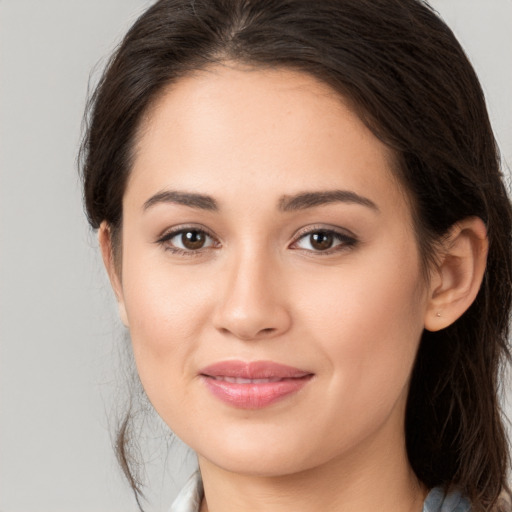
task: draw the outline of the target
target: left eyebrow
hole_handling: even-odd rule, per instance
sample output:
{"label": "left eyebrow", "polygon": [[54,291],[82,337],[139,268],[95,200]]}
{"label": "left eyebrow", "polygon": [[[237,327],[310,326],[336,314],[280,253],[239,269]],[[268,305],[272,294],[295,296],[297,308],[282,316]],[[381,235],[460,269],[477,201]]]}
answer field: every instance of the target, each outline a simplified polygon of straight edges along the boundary
{"label": "left eyebrow", "polygon": [[176,191],[170,190],[165,190],[158,193],[149,198],[143,205],[143,209],[147,210],[159,203],[170,203],[182,205],[194,208],[212,211],[217,211],[218,207],[217,203],[211,196],[189,192]]}
{"label": "left eyebrow", "polygon": [[362,205],[380,213],[378,206],[368,198],[347,190],[330,190],[326,191],[303,192],[292,196],[286,195],[281,197],[278,203],[278,207],[280,211],[286,212],[306,209],[331,203],[338,202]]}

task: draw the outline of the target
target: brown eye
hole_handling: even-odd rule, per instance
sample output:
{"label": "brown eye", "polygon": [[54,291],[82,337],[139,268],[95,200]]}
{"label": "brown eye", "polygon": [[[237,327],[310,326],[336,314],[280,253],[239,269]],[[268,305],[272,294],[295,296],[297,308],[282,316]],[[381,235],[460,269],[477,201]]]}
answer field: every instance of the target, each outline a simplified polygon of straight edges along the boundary
{"label": "brown eye", "polygon": [[206,232],[200,229],[186,228],[168,233],[158,240],[156,241],[160,244],[163,245],[165,249],[178,254],[197,253],[203,249],[212,248],[216,245],[215,240]]}
{"label": "brown eye", "polygon": [[347,234],[331,230],[316,229],[305,233],[292,244],[292,249],[300,249],[319,254],[321,253],[330,254],[334,252],[339,252],[353,247],[357,244],[357,240],[353,237]]}
{"label": "brown eye", "polygon": [[328,232],[316,232],[309,235],[310,239],[310,244],[313,249],[321,251],[326,250],[332,247],[334,239],[333,234]]}
{"label": "brown eye", "polygon": [[185,231],[181,233],[181,243],[183,247],[189,250],[197,250],[203,248],[206,242],[206,235],[204,232],[195,230],[188,230],[190,231]]}

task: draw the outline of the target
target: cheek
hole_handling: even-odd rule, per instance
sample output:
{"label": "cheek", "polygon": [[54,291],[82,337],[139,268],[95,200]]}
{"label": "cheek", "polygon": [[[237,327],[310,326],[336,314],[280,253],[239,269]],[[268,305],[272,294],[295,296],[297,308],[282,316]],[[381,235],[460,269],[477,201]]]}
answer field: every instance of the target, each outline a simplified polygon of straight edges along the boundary
{"label": "cheek", "polygon": [[204,315],[204,308],[208,302],[205,300],[206,290],[196,286],[182,287],[183,283],[175,276],[171,279],[152,279],[150,275],[143,275],[144,283],[140,286],[134,286],[131,293],[127,294],[127,312],[130,323],[130,330],[134,333],[139,334],[140,343],[163,355],[170,345],[187,343],[194,339],[194,335],[201,326],[200,318]]}
{"label": "cheek", "polygon": [[318,347],[325,355],[325,360],[336,377],[336,385],[353,393],[360,393],[360,399],[368,400],[387,394],[391,400],[408,381],[423,328],[425,301],[417,255],[414,244],[406,243],[401,246],[382,246],[378,253],[368,253],[368,257],[355,258],[345,266],[341,266],[327,279],[309,278],[304,285],[302,296],[309,298],[300,304],[304,326],[311,338],[317,340]]}
{"label": "cheek", "polygon": [[214,292],[212,280],[202,279],[200,271],[195,272],[185,268],[168,265],[162,255],[155,256],[131,247],[123,263],[123,292],[135,360],[140,378],[148,396],[160,413],[162,400],[180,400],[181,393],[171,393],[178,383],[191,378],[194,355],[197,351],[202,332],[211,313],[211,297]]}
{"label": "cheek", "polygon": [[161,246],[143,239],[138,232],[127,230],[123,235],[123,293],[130,331],[135,342],[149,350],[155,351],[164,357],[168,347],[190,341],[201,324],[199,318],[205,314],[204,310],[208,302],[207,297],[212,293],[210,280],[201,278],[205,271],[201,266],[172,264],[171,259]]}

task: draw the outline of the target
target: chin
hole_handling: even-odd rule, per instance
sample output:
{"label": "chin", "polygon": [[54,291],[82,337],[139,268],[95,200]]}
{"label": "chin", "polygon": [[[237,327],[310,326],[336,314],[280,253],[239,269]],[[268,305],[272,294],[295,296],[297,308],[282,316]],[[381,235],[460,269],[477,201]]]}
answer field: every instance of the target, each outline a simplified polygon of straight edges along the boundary
{"label": "chin", "polygon": [[297,452],[293,454],[283,451],[277,451],[259,447],[252,450],[245,450],[234,453],[216,453],[210,458],[206,457],[210,462],[226,471],[249,476],[266,477],[273,477],[284,476],[306,470],[313,466],[309,460],[309,464],[302,460],[296,458]]}
{"label": "chin", "polygon": [[285,436],[270,432],[250,432],[234,434],[224,429],[223,435],[216,439],[205,439],[199,445],[191,446],[197,453],[199,460],[205,459],[210,463],[226,471],[239,474],[261,477],[276,477],[294,474],[322,465],[330,460],[333,455],[332,445],[327,453],[319,446],[299,435],[294,436],[289,433]]}

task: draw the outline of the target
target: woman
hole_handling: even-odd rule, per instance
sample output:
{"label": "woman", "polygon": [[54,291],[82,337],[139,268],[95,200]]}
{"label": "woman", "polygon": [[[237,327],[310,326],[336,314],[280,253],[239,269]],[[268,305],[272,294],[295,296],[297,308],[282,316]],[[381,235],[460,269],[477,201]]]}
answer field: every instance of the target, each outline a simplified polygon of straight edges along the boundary
{"label": "woman", "polygon": [[[88,131],[82,149],[85,202],[91,226],[97,228],[102,255],[119,304],[121,319],[130,331],[139,378],[151,403],[170,429],[197,453],[200,472],[180,496],[173,510],[465,511],[507,510],[499,495],[507,490],[508,449],[497,398],[499,371],[506,355],[511,293],[511,208],[500,174],[498,156],[478,80],[453,34],[425,3],[414,0],[275,0],[259,2],[236,0],[160,0],[136,22],[113,57],[91,100]],[[128,417],[119,433],[119,457],[138,497],[141,490],[127,462]]]}

